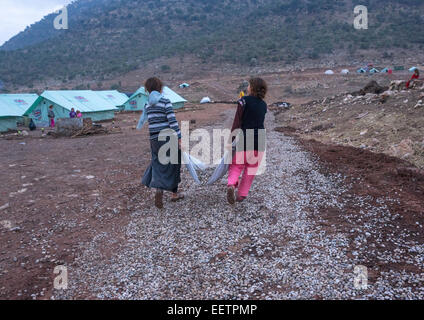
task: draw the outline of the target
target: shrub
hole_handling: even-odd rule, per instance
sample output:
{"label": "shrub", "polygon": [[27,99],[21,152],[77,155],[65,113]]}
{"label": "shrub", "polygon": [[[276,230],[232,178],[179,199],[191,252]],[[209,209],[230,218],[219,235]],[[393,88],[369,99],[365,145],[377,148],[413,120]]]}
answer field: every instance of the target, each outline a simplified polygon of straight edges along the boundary
{"label": "shrub", "polygon": [[161,67],[161,71],[167,73],[165,72],[169,72],[171,71],[171,67],[168,65],[162,65]]}

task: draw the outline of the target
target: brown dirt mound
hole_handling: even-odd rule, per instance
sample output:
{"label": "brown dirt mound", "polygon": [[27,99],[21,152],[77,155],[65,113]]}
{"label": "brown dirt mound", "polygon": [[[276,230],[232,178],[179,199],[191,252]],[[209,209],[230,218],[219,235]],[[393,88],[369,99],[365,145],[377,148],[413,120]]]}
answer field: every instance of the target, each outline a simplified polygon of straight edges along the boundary
{"label": "brown dirt mound", "polygon": [[289,135],[293,133],[296,133],[298,130],[296,128],[289,126],[285,126],[283,127],[278,127],[274,129],[275,131],[283,133]]}
{"label": "brown dirt mound", "polygon": [[[390,195],[394,193],[395,189],[402,189],[402,191],[415,196],[422,202],[424,209],[424,171],[415,167],[408,162],[400,159],[383,154],[374,153],[367,150],[346,146],[324,144],[314,140],[307,140],[299,139],[303,147],[315,154],[328,165],[345,174],[353,176],[361,176],[372,189],[365,188],[363,193],[369,195],[370,191],[374,191],[376,196],[383,195]],[[358,191],[363,187],[358,186]]]}
{"label": "brown dirt mound", "polygon": [[361,89],[358,91],[352,93],[353,96],[357,96],[361,95],[363,96],[367,94],[368,93],[376,94],[380,94],[388,90],[389,88],[390,87],[380,86],[375,80],[371,80],[363,89]]}

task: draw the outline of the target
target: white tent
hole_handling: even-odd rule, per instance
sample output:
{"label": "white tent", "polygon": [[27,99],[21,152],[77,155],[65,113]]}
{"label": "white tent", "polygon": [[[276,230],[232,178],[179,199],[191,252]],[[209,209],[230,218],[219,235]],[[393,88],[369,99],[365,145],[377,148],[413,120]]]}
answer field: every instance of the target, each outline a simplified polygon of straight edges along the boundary
{"label": "white tent", "polygon": [[333,75],[334,73],[334,71],[330,70],[325,71],[325,74],[328,75]]}
{"label": "white tent", "polygon": [[211,99],[209,97],[205,97],[199,102],[202,104],[211,103]]}
{"label": "white tent", "polygon": [[341,69],[341,74],[349,74],[350,71],[347,69],[343,69],[342,71]]}

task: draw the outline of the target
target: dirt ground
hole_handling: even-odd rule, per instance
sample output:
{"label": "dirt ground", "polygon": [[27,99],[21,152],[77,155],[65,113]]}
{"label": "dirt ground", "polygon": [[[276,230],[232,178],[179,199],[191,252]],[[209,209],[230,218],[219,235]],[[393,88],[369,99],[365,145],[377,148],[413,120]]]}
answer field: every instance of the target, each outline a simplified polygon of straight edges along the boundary
{"label": "dirt ground", "polygon": [[[69,264],[79,253],[76,249],[83,243],[89,242],[98,232],[116,229],[126,224],[128,216],[135,205],[127,201],[135,193],[140,193],[141,197],[145,191],[140,185],[141,176],[150,161],[150,151],[147,128],[143,128],[141,132],[134,130],[139,118],[140,113],[122,113],[117,115],[113,125],[110,121],[102,124],[107,127],[118,126],[123,130],[121,134],[100,135],[74,139],[62,138],[41,137],[41,131],[37,131],[24,138],[7,136],[0,140],[1,149],[0,158],[1,176],[0,197],[0,241],[2,245],[0,259],[0,299],[31,299],[33,294],[37,293],[39,298],[48,298],[51,292],[51,285],[54,277],[53,270],[56,265]],[[178,120],[196,120],[190,127],[204,126],[222,119],[222,112],[234,106],[224,105],[198,106],[191,112],[189,104],[187,108],[176,113]],[[105,247],[106,252],[114,249]],[[67,221],[65,228],[63,220]]]}
{"label": "dirt ground", "polygon": [[[37,131],[26,137],[3,135],[0,139],[0,239],[2,246],[0,253],[0,299],[50,299],[53,294],[54,267],[58,265],[70,265],[93,240],[105,233],[114,235],[116,245],[105,242],[98,253],[105,264],[126,239],[124,230],[129,222],[131,213],[140,208],[140,199],[152,198],[151,192],[140,186],[139,180],[149,161],[150,151],[146,127],[139,133],[135,128],[140,113],[119,113],[114,122],[102,123],[107,127],[121,127],[122,133],[86,137],[77,139],[44,137]],[[418,152],[410,159],[403,160],[382,154],[388,148],[358,148],[363,141],[355,141],[351,145],[343,145],[343,137],[331,139],[352,130],[371,139],[376,137],[361,133],[364,129],[351,121],[343,127],[336,125],[346,120],[341,116],[334,128],[328,127],[332,135],[322,135],[327,131],[304,132],[309,128],[334,122],[334,118],[342,111],[349,117],[364,113],[378,106],[361,104],[352,111],[347,104],[342,109],[330,108],[333,115],[329,117],[321,104],[314,109],[309,102],[360,89],[369,78],[365,76],[349,75],[324,78],[321,70],[311,70],[303,73],[271,73],[263,75],[270,85],[269,104],[278,101],[289,101],[296,106],[287,112],[276,111],[276,120],[283,134],[295,137],[301,147],[320,162],[323,175],[342,174],[355,186],[348,192],[354,197],[363,196],[375,201],[383,197],[397,198],[388,208],[399,215],[395,220],[379,227],[379,239],[369,238],[366,246],[361,249],[364,254],[361,258],[370,269],[371,281],[388,269],[422,274],[424,270],[410,262],[410,255],[403,263],[383,264],[377,259],[376,250],[381,253],[397,253],[398,247],[391,239],[399,234],[414,243],[422,243],[423,236],[424,188],[424,174],[419,168]],[[196,104],[204,95],[216,100],[235,100],[243,76],[212,77],[192,80],[190,88],[178,91],[191,101],[186,108],[177,112],[177,120],[192,120],[191,129],[224,123],[228,110],[235,109],[234,105],[224,104],[200,105]],[[326,233],[347,235],[352,251],[359,233],[351,232],[356,223],[366,224],[375,218],[353,206],[345,215],[324,202],[318,213]],[[388,103],[379,117],[392,117],[390,125],[396,125],[402,116],[409,127],[398,127],[397,132],[405,132],[402,136],[389,136],[380,130],[379,142],[385,139],[395,145],[411,135],[414,142],[423,137],[420,126],[422,111],[405,106],[400,113],[395,103]],[[387,83],[391,80],[379,75],[380,83]],[[414,252],[410,254],[418,260],[422,252]],[[365,182],[358,184],[353,183],[358,179]],[[423,283],[415,285],[418,291]]]}

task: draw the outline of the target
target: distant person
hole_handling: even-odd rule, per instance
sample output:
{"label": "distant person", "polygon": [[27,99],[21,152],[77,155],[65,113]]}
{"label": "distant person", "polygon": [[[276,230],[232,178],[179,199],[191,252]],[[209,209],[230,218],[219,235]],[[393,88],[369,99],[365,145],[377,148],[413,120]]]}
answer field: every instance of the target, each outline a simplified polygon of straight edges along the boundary
{"label": "distant person", "polygon": [[[145,108],[145,113],[149,126],[150,141],[152,158],[150,166],[146,170],[142,179],[142,184],[150,188],[156,188],[155,201],[156,208],[163,209],[163,191],[167,191],[172,192],[171,201],[175,202],[184,198],[184,195],[178,193],[178,187],[181,180],[180,174],[181,168],[181,133],[171,102],[162,95],[163,84],[160,79],[155,77],[148,79],[145,83],[145,88],[149,94],[148,103]],[[164,144],[171,144],[174,142],[179,144],[174,146],[174,150],[178,151],[176,155],[172,154],[169,149],[166,156],[171,158],[171,163],[166,164],[162,164],[159,151]],[[159,141],[159,135],[162,130],[169,130],[174,136],[167,136],[165,141]]]}
{"label": "distant person", "polygon": [[53,105],[51,105],[49,106],[48,115],[50,128],[54,128],[55,126],[55,114],[53,110]]}
{"label": "distant person", "polygon": [[76,118],[77,117],[77,113],[76,113],[74,108],[72,108],[69,114],[70,118]]}
{"label": "distant person", "polygon": [[[244,201],[247,197],[265,151],[265,137],[264,126],[265,116],[267,112],[267,105],[264,100],[267,93],[267,84],[262,78],[253,78],[249,80],[249,85],[247,91],[247,95],[239,100],[237,110],[231,131],[233,132],[237,129],[241,129],[244,141],[238,142],[236,151],[229,168],[228,176],[227,199],[230,204]],[[234,193],[238,187],[237,196]],[[239,181],[241,175],[241,180]]]}
{"label": "distant person", "polygon": [[82,114],[78,109],[76,112],[76,117],[78,118],[82,118],[83,115]]}
{"label": "distant person", "polygon": [[414,71],[414,73],[411,78],[406,84],[406,88],[409,89],[410,86],[414,81],[419,79],[420,73],[419,75],[419,70],[416,68]]}
{"label": "distant person", "polygon": [[32,131],[36,130],[36,126],[33,120],[34,119],[31,119],[29,125],[29,130]]}

